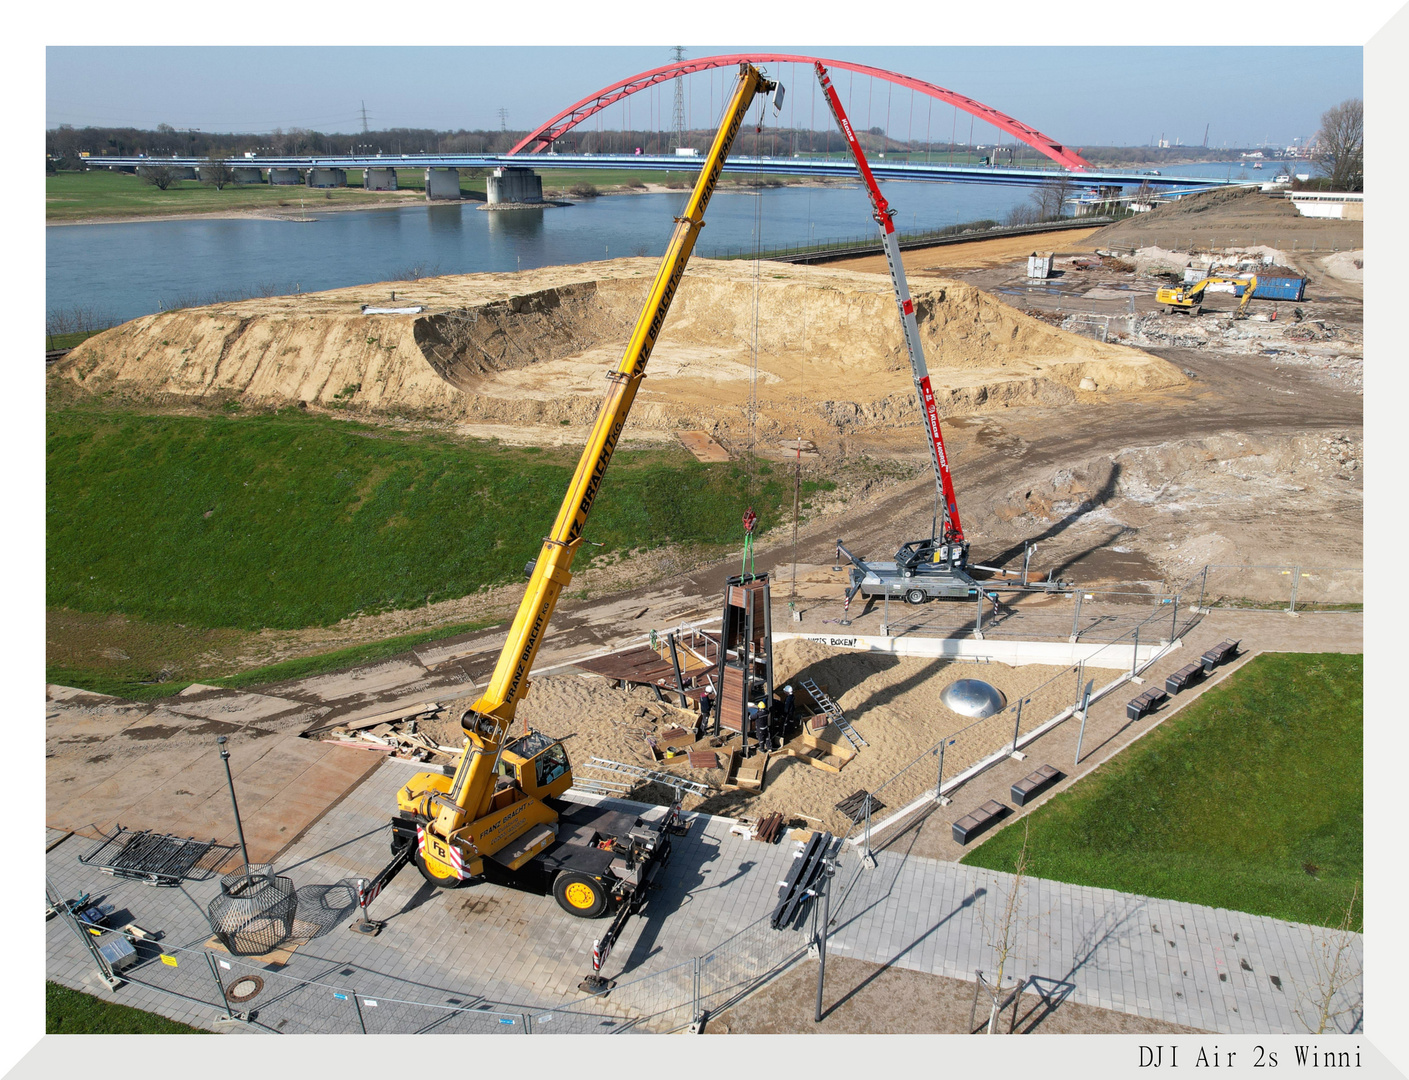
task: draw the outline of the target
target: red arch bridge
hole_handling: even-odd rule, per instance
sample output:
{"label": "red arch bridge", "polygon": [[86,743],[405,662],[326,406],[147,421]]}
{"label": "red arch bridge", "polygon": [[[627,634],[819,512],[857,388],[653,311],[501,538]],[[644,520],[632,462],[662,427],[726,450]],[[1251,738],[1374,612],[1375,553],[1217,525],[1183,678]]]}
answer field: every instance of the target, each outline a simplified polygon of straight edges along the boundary
{"label": "red arch bridge", "polygon": [[[704,57],[672,63],[622,79],[579,100],[530,132],[506,154],[471,153],[307,155],[233,160],[237,172],[256,173],[276,183],[308,183],[318,186],[339,186],[348,168],[383,173],[406,168],[426,168],[428,197],[433,197],[433,172],[465,168],[628,169],[635,171],[682,171],[689,159],[674,155],[554,153],[554,144],[589,119],[635,95],[694,73],[740,65],[805,64],[812,80],[811,66],[819,59],[827,68],[877,79],[949,105],[1027,145],[1057,167],[1019,167],[875,158],[869,163],[878,179],[1038,186],[1064,171],[1080,186],[1140,186],[1185,190],[1241,183],[1230,178],[1163,176],[1140,170],[1095,171],[1077,151],[997,109],[933,83],[862,64],[789,53],[758,52]],[[735,153],[727,160],[723,171],[855,178],[855,167],[849,158],[826,159],[788,156],[750,156]],[[208,158],[104,157],[89,163],[130,170],[162,164],[198,172]],[[458,183],[444,185],[458,199]]]}

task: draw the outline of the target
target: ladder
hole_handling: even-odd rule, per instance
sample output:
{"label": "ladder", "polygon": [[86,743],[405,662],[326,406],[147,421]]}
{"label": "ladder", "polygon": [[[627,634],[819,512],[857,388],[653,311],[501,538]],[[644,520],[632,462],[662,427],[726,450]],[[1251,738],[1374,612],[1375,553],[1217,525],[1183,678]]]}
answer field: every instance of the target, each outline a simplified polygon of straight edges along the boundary
{"label": "ladder", "polygon": [[801,685],[812,697],[828,718],[829,722],[838,728],[856,750],[869,745],[864,739],[847,721],[840,706],[815,684],[814,679],[801,680]]}
{"label": "ladder", "polygon": [[603,794],[622,794],[645,782],[652,782],[700,796],[709,796],[714,790],[710,785],[673,774],[593,756],[589,764],[582,766],[626,778],[629,782],[609,778],[583,777],[574,776],[574,787],[580,790]]}

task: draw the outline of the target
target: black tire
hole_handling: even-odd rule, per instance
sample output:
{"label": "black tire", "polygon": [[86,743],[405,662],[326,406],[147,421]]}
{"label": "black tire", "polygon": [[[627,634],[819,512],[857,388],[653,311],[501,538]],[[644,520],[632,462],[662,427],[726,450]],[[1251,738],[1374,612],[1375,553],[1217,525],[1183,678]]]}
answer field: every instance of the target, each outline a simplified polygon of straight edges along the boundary
{"label": "black tire", "polygon": [[450,889],[456,888],[463,884],[463,879],[441,877],[431,872],[427,865],[423,855],[418,852],[413,855],[412,860],[423,878],[428,882],[439,888]]}
{"label": "black tire", "polygon": [[601,882],[594,878],[580,873],[564,870],[557,875],[553,883],[553,894],[560,907],[571,915],[582,918],[596,918],[605,913],[610,905],[610,896]]}
{"label": "black tire", "polygon": [[928,599],[927,594],[922,590],[917,588],[913,588],[906,591],[904,598],[907,604],[916,605],[922,604]]}

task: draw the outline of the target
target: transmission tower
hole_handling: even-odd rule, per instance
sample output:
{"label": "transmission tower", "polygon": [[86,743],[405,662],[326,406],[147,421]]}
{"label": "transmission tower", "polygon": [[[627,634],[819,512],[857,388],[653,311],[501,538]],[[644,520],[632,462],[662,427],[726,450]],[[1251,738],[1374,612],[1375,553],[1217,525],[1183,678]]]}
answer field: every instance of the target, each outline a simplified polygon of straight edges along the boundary
{"label": "transmission tower", "polygon": [[[669,146],[672,150],[684,146],[686,123],[685,119],[683,75],[678,75],[674,81],[674,103],[673,130]],[[677,63],[684,60],[685,47],[676,46],[673,49],[673,58]]]}
{"label": "transmission tower", "polygon": [[501,131],[507,131],[507,118],[509,114],[509,110],[505,107],[500,107],[498,110],[498,115],[501,125]]}
{"label": "transmission tower", "polygon": [[367,112],[365,106],[365,100],[363,100],[361,104],[361,116],[362,130],[365,135],[369,130]]}

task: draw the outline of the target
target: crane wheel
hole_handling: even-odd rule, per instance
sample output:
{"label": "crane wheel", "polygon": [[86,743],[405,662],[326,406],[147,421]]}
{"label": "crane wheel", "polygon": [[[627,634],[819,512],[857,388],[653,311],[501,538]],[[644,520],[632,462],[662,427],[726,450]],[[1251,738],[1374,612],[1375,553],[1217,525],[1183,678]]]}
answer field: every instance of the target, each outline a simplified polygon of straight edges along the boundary
{"label": "crane wheel", "polygon": [[909,589],[905,594],[904,598],[906,603],[913,605],[918,605],[923,603],[927,600],[927,595],[922,589]]}
{"label": "crane wheel", "polygon": [[606,912],[609,904],[609,894],[598,880],[577,872],[561,871],[553,881],[553,894],[559,905],[570,914],[583,918],[595,918]]}
{"label": "crane wheel", "polygon": [[418,852],[413,857],[413,861],[423,878],[432,885],[441,888],[454,888],[462,885],[462,879],[452,876],[442,876],[435,871],[439,868],[434,868],[426,861],[425,856]]}

